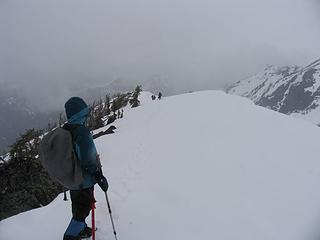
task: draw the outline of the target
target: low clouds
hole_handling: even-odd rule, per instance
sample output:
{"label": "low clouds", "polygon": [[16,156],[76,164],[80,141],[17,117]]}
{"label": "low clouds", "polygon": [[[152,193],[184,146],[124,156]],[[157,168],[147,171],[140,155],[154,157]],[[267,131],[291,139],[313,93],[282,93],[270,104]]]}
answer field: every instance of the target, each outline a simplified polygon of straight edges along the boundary
{"label": "low clouds", "polygon": [[63,98],[76,88],[80,89],[88,86],[97,85],[120,78],[130,81],[143,81],[155,75],[168,79],[178,86],[197,89],[208,88],[217,88],[261,70],[267,64],[307,64],[320,56],[319,38],[320,34],[319,19],[319,2],[311,0],[272,0],[268,1],[256,0],[147,0],[111,0],[107,1],[95,0],[28,0],[0,0],[0,81],[5,82],[17,83],[25,89],[29,96],[37,96],[42,99],[49,99],[52,103],[57,96]]}

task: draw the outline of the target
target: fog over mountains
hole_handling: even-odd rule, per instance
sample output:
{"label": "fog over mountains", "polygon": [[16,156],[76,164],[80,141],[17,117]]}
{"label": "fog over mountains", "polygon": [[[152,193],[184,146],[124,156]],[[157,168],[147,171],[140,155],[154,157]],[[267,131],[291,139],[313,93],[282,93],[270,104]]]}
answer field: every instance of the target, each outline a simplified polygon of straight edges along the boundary
{"label": "fog over mountains", "polygon": [[[270,65],[260,72],[250,77],[228,86],[226,92],[232,94],[240,95],[251,99],[258,105],[266,107],[270,109],[311,121],[316,124],[320,124],[320,59],[311,63],[304,67],[294,66],[289,66],[279,67]],[[57,120],[59,113],[64,112],[64,102],[72,95],[82,96],[86,101],[91,102],[105,96],[107,93],[111,95],[116,93],[123,92],[132,91],[136,84],[142,84],[143,90],[157,94],[160,90],[164,96],[168,96],[206,88],[199,86],[182,86],[176,85],[172,82],[159,76],[155,76],[148,80],[135,83],[122,79],[118,79],[106,84],[102,84],[90,87],[84,86],[59,99],[60,104],[53,108],[49,108],[46,112],[43,108],[38,107],[41,102],[36,103],[29,100],[24,94],[23,89],[12,88],[8,85],[2,84],[0,91],[0,130],[2,134],[0,140],[0,150],[3,150],[14,141],[16,137],[27,129],[32,128],[43,128],[47,127],[48,122],[52,122]]]}
{"label": "fog over mountains", "polygon": [[136,87],[136,84],[141,84],[144,90],[157,94],[161,91],[165,97],[183,92],[181,88],[177,89],[168,81],[155,75],[152,79],[142,82],[134,84],[134,83],[120,79],[115,80],[108,84],[93,86],[89,87],[85,85],[60,97],[55,102],[55,104],[49,107],[40,99],[37,101],[30,99],[24,90],[18,87],[14,87],[9,84],[0,84],[0,130],[1,134],[0,139],[0,153],[5,150],[6,150],[8,145],[12,144],[15,139],[26,130],[31,128],[42,129],[47,127],[49,122],[51,123],[56,122],[60,113],[64,113],[64,102],[72,96],[80,96],[90,103],[104,97],[108,94],[112,96],[113,94],[131,91]]}
{"label": "fog over mountains", "polygon": [[272,0],[266,1],[244,0],[201,0],[197,1],[181,0],[163,0],[159,1],[139,0],[108,1],[92,0],[27,0],[0,0],[0,82],[14,84],[23,90],[34,103],[42,102],[39,107],[53,108],[61,105],[67,96],[76,91],[106,85],[116,80],[120,79],[134,85],[148,81],[156,76],[184,89],[182,90],[216,89],[236,81],[259,71],[268,64],[280,65],[305,64],[316,57],[320,51],[319,4],[317,0]]}
{"label": "fog over mountains", "polygon": [[1,134],[0,139],[0,154],[10,144],[21,134],[27,129],[32,128],[42,128],[46,126],[54,114],[41,112],[37,111],[33,105],[19,93],[19,91],[12,89],[2,87],[0,89],[0,130]]}
{"label": "fog over mountains", "polygon": [[[163,91],[164,95],[172,95],[192,91],[208,89],[220,89],[261,70],[268,64],[279,66],[304,65],[312,59],[316,59],[320,50],[319,40],[320,36],[319,19],[320,5],[318,0],[274,0],[266,1],[244,0],[202,0],[198,1],[176,0],[151,1],[147,0],[100,1],[96,0],[27,0],[0,0],[0,76],[2,109],[0,121],[4,122],[0,142],[12,131],[21,132],[17,119],[23,119],[30,127],[39,125],[35,117],[40,119],[40,125],[52,116],[47,113],[63,111],[63,104],[71,95],[78,95],[91,100],[108,92],[132,90],[135,85],[142,84],[145,90]],[[16,108],[9,104],[11,97],[17,103]],[[15,89],[14,93],[6,89]]]}

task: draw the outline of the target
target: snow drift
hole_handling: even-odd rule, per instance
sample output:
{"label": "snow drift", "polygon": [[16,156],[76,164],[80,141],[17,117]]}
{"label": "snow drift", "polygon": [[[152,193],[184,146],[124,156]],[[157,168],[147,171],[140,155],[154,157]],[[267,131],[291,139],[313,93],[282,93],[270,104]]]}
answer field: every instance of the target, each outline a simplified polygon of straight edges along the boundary
{"label": "snow drift", "polygon": [[[165,98],[160,101],[151,101],[149,94],[143,93],[142,107],[126,110],[124,119],[120,120],[117,125],[118,131],[115,135],[102,137],[95,141],[101,156],[104,170],[110,184],[109,196],[111,201],[119,240],[178,240],[211,239],[235,240],[247,240],[268,239],[272,240],[319,239],[320,235],[320,164],[318,158],[318,144],[320,140],[320,129],[312,124],[255,105],[248,99],[214,91],[206,91]],[[71,217],[70,202],[62,202],[63,197],[59,196],[48,206],[20,214],[0,222],[0,238],[7,240],[31,239],[36,240],[60,240]],[[102,191],[96,187],[97,209],[97,240],[105,240],[114,239],[107,208]]]}

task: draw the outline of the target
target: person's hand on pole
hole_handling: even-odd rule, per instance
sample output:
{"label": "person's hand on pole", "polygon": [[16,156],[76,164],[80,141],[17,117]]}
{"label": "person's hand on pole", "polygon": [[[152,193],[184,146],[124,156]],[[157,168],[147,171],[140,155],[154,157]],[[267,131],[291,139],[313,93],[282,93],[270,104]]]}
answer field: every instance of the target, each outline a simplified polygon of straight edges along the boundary
{"label": "person's hand on pole", "polygon": [[109,185],[107,180],[105,176],[103,176],[102,169],[100,168],[96,170],[95,178],[97,183],[104,192],[107,192]]}

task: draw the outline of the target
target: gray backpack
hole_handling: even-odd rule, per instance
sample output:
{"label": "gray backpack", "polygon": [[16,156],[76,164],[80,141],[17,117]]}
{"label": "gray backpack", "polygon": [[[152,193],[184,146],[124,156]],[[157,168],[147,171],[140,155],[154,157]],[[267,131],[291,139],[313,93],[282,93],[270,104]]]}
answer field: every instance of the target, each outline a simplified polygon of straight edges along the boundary
{"label": "gray backpack", "polygon": [[83,180],[83,175],[79,160],[76,156],[73,145],[72,129],[68,130],[62,127],[58,127],[44,136],[39,146],[39,153],[40,161],[42,165],[47,171],[52,178],[68,189],[74,189],[79,187]]}

